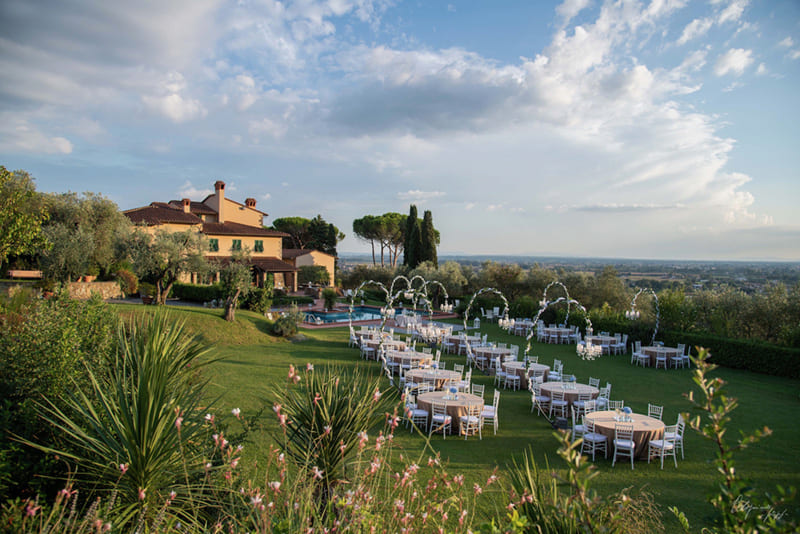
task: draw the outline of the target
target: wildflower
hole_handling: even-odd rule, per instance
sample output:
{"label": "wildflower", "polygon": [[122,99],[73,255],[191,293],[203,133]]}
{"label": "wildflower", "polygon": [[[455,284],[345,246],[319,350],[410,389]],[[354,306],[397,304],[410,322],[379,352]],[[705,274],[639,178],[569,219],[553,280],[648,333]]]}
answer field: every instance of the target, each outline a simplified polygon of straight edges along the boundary
{"label": "wildflower", "polygon": [[468,513],[466,509],[465,509],[463,510],[462,511],[459,520],[459,525],[463,525],[464,520],[466,517]]}
{"label": "wildflower", "polygon": [[323,435],[328,435],[331,433],[331,429],[332,430],[330,425],[325,425],[323,429]]}
{"label": "wildflower", "polygon": [[464,476],[462,475],[457,475],[453,477],[453,482],[458,484],[459,486],[463,485],[464,480]]}
{"label": "wildflower", "polygon": [[169,497],[170,500],[174,500],[176,498],[177,494],[174,490],[170,492]]}
{"label": "wildflower", "polygon": [[123,475],[127,472],[129,465],[124,463],[119,465],[120,470]]}
{"label": "wildflower", "polygon": [[313,364],[309,363],[307,363],[306,366],[306,371],[309,372],[313,371],[314,369],[314,368]]}
{"label": "wildflower", "polygon": [[416,463],[414,463],[407,467],[407,469],[411,474],[415,474],[418,471],[419,467]]}
{"label": "wildflower", "polygon": [[205,416],[205,420],[210,423],[213,424],[215,419],[215,416],[209,413],[208,412]]}
{"label": "wildflower", "polygon": [[207,471],[211,469],[212,467],[212,465],[209,461],[207,464],[206,462],[205,468]]}
{"label": "wildflower", "polygon": [[145,491],[145,490],[140,487],[138,490],[138,494],[139,500],[144,500],[146,496]]}
{"label": "wildflower", "polygon": [[296,383],[298,383],[300,380],[301,379],[299,375],[295,375],[293,378],[293,382]]}
{"label": "wildflower", "polygon": [[235,469],[237,466],[240,459],[239,458],[235,458],[231,460],[230,465],[232,469]]}
{"label": "wildflower", "polygon": [[279,414],[279,417],[278,415],[280,426],[285,428],[286,426],[286,421],[287,419],[285,414]]}
{"label": "wildflower", "polygon": [[241,411],[239,408],[235,408],[231,410],[232,415],[233,415],[237,418],[241,417],[240,416]]}
{"label": "wildflower", "polygon": [[270,482],[269,485],[270,489],[271,489],[276,492],[279,491],[280,485],[281,487],[281,482],[279,481],[272,481],[274,482]]}
{"label": "wildflower", "polygon": [[175,423],[176,428],[179,430],[180,430],[182,425],[183,419],[183,417],[177,417]]}
{"label": "wildflower", "polygon": [[347,447],[342,439],[340,442],[340,446],[339,446],[341,454],[344,455],[347,448]]}
{"label": "wildflower", "polygon": [[368,434],[364,431],[362,431],[358,433],[359,443],[359,448],[363,448],[363,447],[368,439]]}
{"label": "wildflower", "polygon": [[250,499],[252,505],[256,506],[262,503],[262,497],[258,493]]}
{"label": "wildflower", "polygon": [[243,449],[243,445],[239,444],[241,445],[237,445],[236,450],[237,452],[241,452]]}
{"label": "wildflower", "polygon": [[316,393],[314,398],[313,401],[316,407],[321,399],[321,395],[318,393]]}
{"label": "wildflower", "polygon": [[515,504],[512,502],[508,504],[506,508],[510,511],[514,509],[515,508]]}
{"label": "wildflower", "polygon": [[288,380],[293,380],[296,375],[296,372],[294,366],[290,364],[289,369],[288,376]]}
{"label": "wildflower", "polygon": [[284,453],[280,453],[278,457],[278,461],[281,463],[284,463],[285,461],[285,457]]}
{"label": "wildflower", "polygon": [[480,495],[482,492],[483,491],[481,487],[476,483],[475,483],[473,487],[475,496],[476,495]]}
{"label": "wildflower", "polygon": [[276,403],[275,405],[274,403],[273,409],[276,414],[280,414],[282,408],[281,404]]}
{"label": "wildflower", "polygon": [[316,466],[314,466],[312,470],[314,478],[317,479],[322,479],[324,472],[325,471],[321,470]]}
{"label": "wildflower", "polygon": [[29,517],[34,517],[38,512],[41,508],[41,506],[35,506],[33,502],[29,501],[26,507],[26,516]]}
{"label": "wildflower", "polygon": [[373,395],[373,402],[378,402],[382,394],[376,387],[375,393]]}

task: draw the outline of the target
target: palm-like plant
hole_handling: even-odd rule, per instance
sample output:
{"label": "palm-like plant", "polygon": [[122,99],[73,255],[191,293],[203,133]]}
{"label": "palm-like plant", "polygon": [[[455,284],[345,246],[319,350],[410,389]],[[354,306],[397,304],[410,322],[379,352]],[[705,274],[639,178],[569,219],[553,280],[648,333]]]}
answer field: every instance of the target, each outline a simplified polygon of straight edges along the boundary
{"label": "palm-like plant", "polygon": [[345,465],[369,429],[374,427],[382,421],[387,404],[380,391],[380,378],[364,376],[358,369],[348,375],[335,366],[316,371],[309,365],[303,377],[290,367],[288,388],[280,403],[274,406],[284,432],[280,439],[283,451],[310,476],[319,480],[318,503],[323,508],[335,486],[346,479]]}
{"label": "palm-like plant", "polygon": [[95,370],[87,366],[92,395],[77,391],[68,398],[66,411],[47,398],[39,407],[41,414],[71,443],[74,453],[46,449],[76,463],[81,477],[93,481],[100,490],[117,490],[116,524],[123,525],[134,520],[147,510],[158,510],[166,499],[175,502],[168,512],[181,516],[183,521],[193,521],[192,512],[198,508],[181,506],[191,499],[190,484],[203,471],[201,438],[205,431],[201,400],[206,381],[197,379],[197,369],[210,362],[199,363],[198,359],[208,349],[186,334],[183,323],[175,324],[165,312],[120,328],[117,352],[111,357],[109,377],[103,381]]}

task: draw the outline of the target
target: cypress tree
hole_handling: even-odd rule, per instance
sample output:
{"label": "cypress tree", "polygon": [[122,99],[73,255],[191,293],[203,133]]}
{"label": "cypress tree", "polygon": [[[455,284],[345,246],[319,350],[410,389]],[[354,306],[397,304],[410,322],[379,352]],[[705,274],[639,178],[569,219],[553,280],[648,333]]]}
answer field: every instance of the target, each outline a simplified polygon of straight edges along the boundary
{"label": "cypress tree", "polygon": [[420,263],[421,231],[418,216],[417,207],[411,204],[408,218],[406,222],[406,227],[404,247],[404,264],[411,269],[415,268]]}
{"label": "cypress tree", "polygon": [[437,269],[438,265],[436,234],[433,224],[432,218],[432,214],[430,210],[426,210],[424,213],[421,229],[421,244],[419,258],[419,262],[431,261]]}

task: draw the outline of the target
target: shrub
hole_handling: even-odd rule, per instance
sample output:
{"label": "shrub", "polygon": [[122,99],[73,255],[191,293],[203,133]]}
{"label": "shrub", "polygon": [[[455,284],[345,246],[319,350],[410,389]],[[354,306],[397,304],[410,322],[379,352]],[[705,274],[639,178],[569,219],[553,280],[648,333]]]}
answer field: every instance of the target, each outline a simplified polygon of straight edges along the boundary
{"label": "shrub", "polygon": [[518,298],[511,303],[509,313],[511,317],[518,318],[534,318],[539,309],[539,303],[529,296],[523,296]]}
{"label": "shrub", "polygon": [[131,271],[127,269],[120,269],[115,274],[116,278],[120,285],[121,289],[126,296],[129,296],[137,293],[139,281],[135,274]]}
{"label": "shrub", "polygon": [[327,285],[330,281],[330,276],[326,268],[323,266],[313,265],[315,266],[300,266],[298,272],[298,285],[306,285],[309,283],[319,285]]}
{"label": "shrub", "polygon": [[717,365],[760,373],[793,378],[800,378],[800,349],[779,346],[757,341],[727,338],[711,334],[691,332],[664,332],[664,342],[671,345],[679,343],[685,343],[693,347],[702,346],[708,348],[711,354],[709,361]]}
{"label": "shrub", "polygon": [[142,317],[128,329],[119,329],[118,350],[114,356],[108,378],[104,379],[89,367],[86,371],[92,392],[69,392],[64,400],[67,410],[60,408],[58,398],[48,395],[38,409],[44,419],[50,422],[70,447],[58,451],[38,443],[39,448],[76,463],[80,468],[77,474],[99,490],[116,491],[116,528],[133,527],[133,522],[142,514],[153,516],[167,498],[175,505],[167,512],[190,524],[196,520],[191,513],[184,513],[181,505],[187,497],[183,489],[186,482],[202,480],[205,472],[201,437],[208,428],[203,391],[207,381],[197,379],[197,371],[212,361],[199,359],[208,350],[186,334],[183,323],[175,323],[168,313]]}
{"label": "shrub", "polygon": [[139,295],[143,297],[148,296],[154,297],[156,293],[156,287],[151,283],[140,281],[138,285]]}
{"label": "shrub", "polygon": [[285,306],[294,305],[299,306],[306,305],[314,303],[314,298],[307,296],[288,296],[284,295],[282,296],[276,296],[273,300],[273,305],[278,307]]}
{"label": "shrub", "polygon": [[262,288],[254,288],[241,300],[241,307],[255,312],[261,315],[265,315],[272,307],[272,293],[270,290]]}
{"label": "shrub", "polygon": [[328,310],[335,308],[336,302],[338,296],[336,290],[332,289],[333,288],[329,288],[322,291],[322,297],[324,301],[324,305]]}
{"label": "shrub", "polygon": [[283,312],[273,325],[273,333],[278,336],[285,337],[290,337],[296,334],[298,329],[298,324],[302,319],[302,313],[299,312],[296,306],[292,305],[289,311]]}
{"label": "shrub", "polygon": [[223,300],[223,291],[220,284],[202,285],[204,284],[185,284],[176,282],[172,288],[172,295],[184,301],[191,302],[202,303],[209,302],[213,300]]}
{"label": "shrub", "polygon": [[41,443],[51,445],[57,441],[57,436],[49,425],[35,415],[35,403],[43,397],[51,398],[59,409],[68,410],[64,399],[69,392],[91,392],[91,384],[85,371],[89,367],[101,380],[107,375],[108,359],[113,350],[118,317],[105,305],[72,300],[61,294],[49,300],[23,300],[17,296],[5,309],[5,320],[0,322],[0,397],[4,405],[0,408],[0,426],[3,430],[3,437],[0,441],[0,494],[13,495],[28,489],[50,491],[56,490],[53,478],[63,474],[63,464],[52,457],[8,439],[8,434],[31,440],[35,435]]}

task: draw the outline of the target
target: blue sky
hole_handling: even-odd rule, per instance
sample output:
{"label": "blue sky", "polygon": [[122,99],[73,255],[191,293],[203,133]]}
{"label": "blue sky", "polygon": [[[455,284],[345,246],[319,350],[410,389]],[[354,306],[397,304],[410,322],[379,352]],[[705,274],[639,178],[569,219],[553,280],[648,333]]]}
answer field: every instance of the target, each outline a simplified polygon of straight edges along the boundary
{"label": "blue sky", "polygon": [[91,191],[104,194],[124,209],[182,197],[202,200],[217,179],[226,181],[228,196],[241,201],[252,196],[270,217],[322,215],[348,234],[339,251],[366,251],[369,247],[352,236],[352,220],[369,213],[407,212],[410,202],[431,210],[442,237],[440,252],[680,259],[800,259],[800,84],[800,4],[795,0],[630,1],[408,2],[386,0],[266,1],[185,0],[133,2],[6,0],[0,4],[0,69],[0,165],[33,173],[40,191]]}

